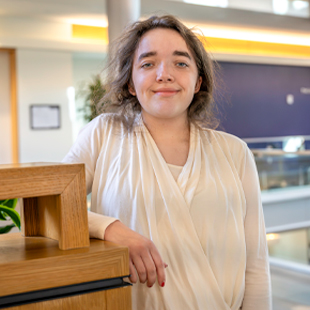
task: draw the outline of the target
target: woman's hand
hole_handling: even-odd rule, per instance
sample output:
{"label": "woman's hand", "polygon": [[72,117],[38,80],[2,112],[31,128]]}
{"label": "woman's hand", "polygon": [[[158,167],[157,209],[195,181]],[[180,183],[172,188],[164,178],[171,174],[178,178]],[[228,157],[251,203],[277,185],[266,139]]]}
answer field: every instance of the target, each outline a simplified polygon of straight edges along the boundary
{"label": "woman's hand", "polygon": [[147,283],[147,287],[152,287],[157,278],[159,286],[163,287],[166,281],[165,270],[167,266],[163,261],[157,249],[152,241],[130,229],[119,221],[115,221],[106,228],[104,240],[109,241],[126,246],[129,248],[130,280],[132,283],[136,283],[139,276],[140,283]]}

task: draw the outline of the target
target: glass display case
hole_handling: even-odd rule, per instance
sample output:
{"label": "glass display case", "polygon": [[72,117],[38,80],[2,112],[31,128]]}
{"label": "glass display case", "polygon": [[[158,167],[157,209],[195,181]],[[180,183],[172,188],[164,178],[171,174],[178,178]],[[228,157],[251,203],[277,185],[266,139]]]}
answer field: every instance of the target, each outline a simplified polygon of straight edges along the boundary
{"label": "glass display case", "polygon": [[310,237],[310,228],[306,227],[305,228],[282,231],[267,234],[268,249],[270,257],[281,259],[291,262],[303,264],[309,266],[310,262],[310,251],[309,247]]}
{"label": "glass display case", "polygon": [[268,149],[260,150],[252,150],[254,155],[258,171],[261,189],[263,191],[273,189],[310,185],[310,151],[302,151],[290,153],[279,150]]}
{"label": "glass display case", "polygon": [[290,264],[301,264],[305,266],[309,266],[310,260],[310,151],[286,152],[276,149],[252,149],[257,166],[260,184],[262,192],[262,199],[267,230],[267,239],[270,258],[283,260]]}

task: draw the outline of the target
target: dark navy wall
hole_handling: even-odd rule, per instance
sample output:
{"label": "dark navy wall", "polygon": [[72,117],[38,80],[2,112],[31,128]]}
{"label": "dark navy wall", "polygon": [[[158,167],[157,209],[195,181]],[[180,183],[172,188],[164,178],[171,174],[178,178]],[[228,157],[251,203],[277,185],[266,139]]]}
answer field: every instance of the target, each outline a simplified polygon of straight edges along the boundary
{"label": "dark navy wall", "polygon": [[[222,126],[225,131],[236,135],[242,138],[259,137],[290,136],[291,135],[310,135],[310,95],[305,95],[300,92],[300,87],[305,87],[310,88],[310,67],[279,66],[271,65],[248,64],[220,62],[222,83],[224,83],[225,92],[220,87],[221,96],[216,96],[217,100],[223,108]],[[286,100],[287,94],[294,94],[295,101],[293,105],[287,105]]]}

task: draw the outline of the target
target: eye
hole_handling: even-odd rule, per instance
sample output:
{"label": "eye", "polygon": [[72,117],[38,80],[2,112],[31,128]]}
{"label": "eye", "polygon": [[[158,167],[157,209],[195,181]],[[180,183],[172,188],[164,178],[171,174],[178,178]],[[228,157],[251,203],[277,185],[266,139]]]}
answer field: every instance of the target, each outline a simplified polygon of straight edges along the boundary
{"label": "eye", "polygon": [[188,67],[188,66],[186,63],[182,62],[178,62],[177,65],[179,67],[183,67],[181,68]]}
{"label": "eye", "polygon": [[141,68],[149,68],[153,65],[150,63],[145,63],[141,65]]}

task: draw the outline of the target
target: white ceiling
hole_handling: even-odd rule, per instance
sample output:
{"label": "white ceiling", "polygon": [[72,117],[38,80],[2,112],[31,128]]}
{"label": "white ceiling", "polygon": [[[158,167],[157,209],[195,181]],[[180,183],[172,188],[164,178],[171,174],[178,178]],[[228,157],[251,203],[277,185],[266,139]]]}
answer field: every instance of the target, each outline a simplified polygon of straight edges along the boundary
{"label": "white ceiling", "polygon": [[[247,11],[236,9],[227,9],[188,4],[180,2],[163,0],[141,0],[141,15],[145,16],[157,13],[167,13],[174,14],[186,21],[200,25],[214,23],[224,25],[236,25],[274,29],[310,32],[310,20],[308,19],[276,15],[272,14]],[[103,26],[107,24],[106,9],[106,0],[0,0],[0,16],[22,16],[32,18],[48,19],[63,22],[72,22],[77,19],[93,19],[102,22]],[[246,0],[255,2],[260,0]],[[243,0],[233,0],[236,1],[245,1]]]}
{"label": "white ceiling", "polygon": [[0,0],[0,16],[19,16],[39,18],[44,18],[52,20],[64,21],[67,19],[106,19],[106,5],[105,0]]}
{"label": "white ceiling", "polygon": [[[206,36],[211,36],[219,31],[225,32],[225,36],[218,35],[224,39],[229,31],[243,34],[247,32],[251,39],[255,41],[253,34],[263,35],[266,42],[275,42],[310,46],[310,20],[308,19],[242,10],[238,9],[210,7],[179,2],[178,0],[141,0],[141,16],[145,17],[156,14],[172,14],[178,17],[190,26],[198,26]],[[79,23],[75,20],[94,20],[103,26],[107,26],[106,5],[106,0],[0,0],[0,25],[8,25],[9,29],[13,28],[14,34],[8,36],[6,32],[0,33],[0,46],[8,46],[31,47],[66,50],[81,52],[83,57],[85,51],[102,56],[102,46],[94,43],[75,43],[59,40],[55,37],[57,44],[52,40],[48,41],[45,37],[32,36],[28,33],[21,32],[19,27],[24,27],[33,34],[38,27],[43,27],[45,23],[38,22],[38,20],[50,20],[65,23]],[[247,56],[227,55],[216,54],[217,59],[227,61],[243,61],[269,63],[275,64],[276,60],[273,56],[269,59]],[[288,60],[279,58],[278,64],[305,65],[310,66],[309,60],[297,59]],[[270,0],[228,0],[232,1],[242,1],[253,2]],[[63,29],[61,24],[59,29]]]}

